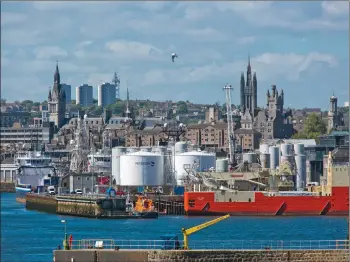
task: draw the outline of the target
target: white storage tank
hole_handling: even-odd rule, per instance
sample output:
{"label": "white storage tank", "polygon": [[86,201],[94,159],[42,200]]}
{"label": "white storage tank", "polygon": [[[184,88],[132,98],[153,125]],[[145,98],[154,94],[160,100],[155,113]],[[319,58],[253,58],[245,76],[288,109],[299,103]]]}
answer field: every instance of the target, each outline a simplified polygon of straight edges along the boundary
{"label": "white storage tank", "polygon": [[288,156],[293,155],[293,145],[288,143],[284,143],[286,144],[282,144],[280,145],[281,151],[282,156]]}
{"label": "white storage tank", "polygon": [[298,155],[296,156],[295,156],[296,174],[296,187],[298,191],[303,191],[306,186],[306,156],[304,155]]}
{"label": "white storage tank", "polygon": [[294,157],[291,155],[283,156],[282,154],[281,158],[280,163],[289,162],[292,166],[294,162]]}
{"label": "white storage tank", "polygon": [[243,153],[243,162],[248,162],[249,164],[256,163],[257,163],[257,154],[253,153]]}
{"label": "white storage tank", "polygon": [[260,156],[260,163],[263,169],[264,168],[270,168],[270,154],[266,153],[261,153]]}
{"label": "white storage tank", "polygon": [[267,153],[269,153],[269,145],[264,143],[262,144],[260,144],[259,149],[260,154]]}
{"label": "white storage tank", "polygon": [[211,168],[216,166],[216,159],[215,154],[206,153],[204,152],[193,151],[191,152],[187,152],[175,155],[175,168],[177,184],[182,186],[182,179],[188,175],[184,168],[184,165],[188,165],[193,166],[193,165],[195,161],[198,165],[197,171],[203,172],[208,170]]}
{"label": "white storage tank", "polygon": [[299,144],[294,144],[294,151],[295,155],[303,155],[305,154],[304,145],[305,144],[297,143]]}
{"label": "white storage tank", "polygon": [[132,153],[140,151],[139,150],[139,148],[137,147],[128,147],[127,149],[127,153]]}
{"label": "white storage tank", "polygon": [[275,169],[279,166],[280,154],[280,148],[276,146],[272,146],[269,148],[270,158],[270,167],[271,169]]}
{"label": "white storage tank", "polygon": [[153,153],[166,154],[164,153],[168,150],[167,149],[166,147],[158,146],[157,147],[153,147],[152,150]]}
{"label": "white storage tank", "polygon": [[175,145],[175,152],[176,154],[183,153],[187,151],[188,146],[187,142],[179,141],[181,142],[176,142]]}
{"label": "white storage tank", "polygon": [[113,148],[112,149],[112,174],[113,180],[115,180],[116,185],[120,185],[120,156],[125,155],[127,151],[125,147],[115,147]]}
{"label": "white storage tank", "polygon": [[122,186],[158,186],[164,184],[164,177],[163,173],[164,163],[164,156],[160,154],[138,151],[140,152],[131,153],[124,155],[120,156],[120,181]]}
{"label": "white storage tank", "polygon": [[228,159],[217,159],[216,162],[216,172],[228,172],[228,163],[229,163]]}
{"label": "white storage tank", "polygon": [[140,151],[145,152],[151,152],[152,148],[147,146],[141,146],[140,149]]}

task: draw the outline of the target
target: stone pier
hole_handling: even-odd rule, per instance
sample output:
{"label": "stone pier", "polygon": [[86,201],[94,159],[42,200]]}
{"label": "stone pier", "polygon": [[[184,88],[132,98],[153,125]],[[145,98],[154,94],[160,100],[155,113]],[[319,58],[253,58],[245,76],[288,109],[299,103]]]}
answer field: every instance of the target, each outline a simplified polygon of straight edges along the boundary
{"label": "stone pier", "polygon": [[349,251],[344,249],[340,250],[186,250],[171,250],[167,251],[159,250],[124,250],[120,251],[92,249],[94,250],[70,250],[72,251],[60,250],[54,251],[54,261],[57,262],[140,262],[159,262],[163,261],[172,262],[216,262],[220,261],[225,262],[300,262],[349,262]]}

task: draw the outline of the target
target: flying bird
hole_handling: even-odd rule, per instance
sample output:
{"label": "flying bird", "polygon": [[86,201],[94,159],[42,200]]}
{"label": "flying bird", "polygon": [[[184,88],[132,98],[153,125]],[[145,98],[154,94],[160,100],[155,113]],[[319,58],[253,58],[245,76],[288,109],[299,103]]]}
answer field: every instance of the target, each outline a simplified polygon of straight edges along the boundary
{"label": "flying bird", "polygon": [[174,62],[175,58],[179,58],[178,57],[176,53],[172,53],[172,62]]}

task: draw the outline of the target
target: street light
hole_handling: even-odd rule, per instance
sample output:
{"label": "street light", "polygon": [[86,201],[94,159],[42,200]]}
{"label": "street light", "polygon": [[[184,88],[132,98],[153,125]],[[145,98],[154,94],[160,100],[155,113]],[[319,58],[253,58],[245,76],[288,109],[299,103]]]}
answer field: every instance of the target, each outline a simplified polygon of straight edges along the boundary
{"label": "street light", "polygon": [[61,224],[62,222],[65,226],[65,228],[64,233],[65,231],[63,243],[64,250],[68,250],[69,249],[67,238],[67,225],[66,220],[61,220]]}

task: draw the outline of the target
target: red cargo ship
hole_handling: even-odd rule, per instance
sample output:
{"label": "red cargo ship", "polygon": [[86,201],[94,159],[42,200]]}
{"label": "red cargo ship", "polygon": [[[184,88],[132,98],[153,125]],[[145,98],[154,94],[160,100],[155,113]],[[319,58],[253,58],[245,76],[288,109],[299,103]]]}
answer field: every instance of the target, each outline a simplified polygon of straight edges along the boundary
{"label": "red cargo ship", "polygon": [[348,215],[349,211],[349,191],[348,166],[337,167],[329,168],[327,181],[331,181],[325,186],[319,186],[320,192],[296,192],[294,191],[276,192],[258,191],[260,192],[248,191],[238,191],[227,194],[221,191],[209,192],[184,192],[184,207],[187,215],[215,215],[230,214],[234,216],[260,216],[293,215],[297,216],[304,215]]}

